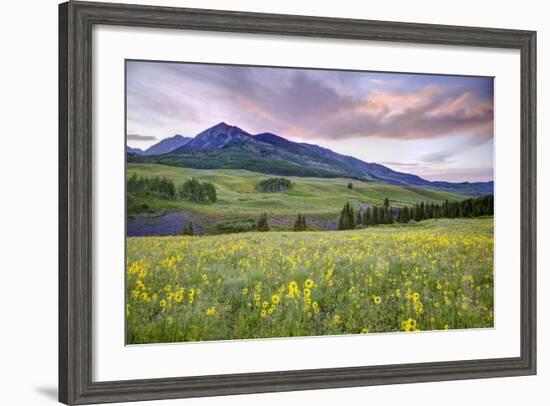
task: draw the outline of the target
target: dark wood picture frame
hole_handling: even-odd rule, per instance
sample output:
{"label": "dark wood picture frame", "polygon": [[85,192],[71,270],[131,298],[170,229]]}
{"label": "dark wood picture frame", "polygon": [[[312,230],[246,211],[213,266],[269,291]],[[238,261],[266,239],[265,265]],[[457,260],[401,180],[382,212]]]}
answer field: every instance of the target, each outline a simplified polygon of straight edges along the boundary
{"label": "dark wood picture frame", "polygon": [[[239,394],[464,379],[528,375],[536,374],[536,32],[528,31],[374,21],[192,9],[81,2],[68,2],[59,5],[59,401],[68,404],[80,404]],[[94,382],[92,378],[92,179],[92,28],[95,24],[267,34],[483,47],[519,49],[521,57],[521,292],[521,347],[519,358],[509,358],[307,370],[122,381]]]}

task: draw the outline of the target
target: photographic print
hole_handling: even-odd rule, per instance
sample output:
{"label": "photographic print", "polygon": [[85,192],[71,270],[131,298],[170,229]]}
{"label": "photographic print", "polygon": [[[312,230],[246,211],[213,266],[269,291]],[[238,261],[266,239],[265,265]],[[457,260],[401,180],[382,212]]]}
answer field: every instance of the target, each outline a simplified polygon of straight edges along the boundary
{"label": "photographic print", "polygon": [[126,60],[126,343],[133,344],[184,342],[350,334],[406,333],[494,327],[494,239],[493,234],[494,180],[493,77],[403,73]]}

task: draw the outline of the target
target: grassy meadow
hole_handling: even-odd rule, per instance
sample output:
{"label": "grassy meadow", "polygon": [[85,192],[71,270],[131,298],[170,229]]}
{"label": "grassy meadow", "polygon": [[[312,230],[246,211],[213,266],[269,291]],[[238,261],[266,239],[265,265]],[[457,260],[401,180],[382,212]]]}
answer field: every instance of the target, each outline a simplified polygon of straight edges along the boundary
{"label": "grassy meadow", "polygon": [[[493,218],[471,219],[433,219],[405,225],[398,224],[346,231],[316,232],[257,232],[209,236],[131,237],[127,239],[126,291],[127,344],[367,333],[493,327]],[[303,211],[334,212],[341,208],[342,193],[348,193],[344,198],[378,203],[387,196],[404,204],[427,199],[422,193],[432,193],[372,183],[357,182],[353,191],[345,191],[346,180],[305,178],[293,190],[281,195],[257,196],[253,188],[260,175],[245,171],[215,170],[199,172],[217,185],[220,203],[204,209],[252,211],[268,207],[270,211],[288,210],[288,206],[303,207]],[[147,165],[129,165],[129,172],[174,178],[194,176],[194,170]],[[185,206],[190,202],[165,202]],[[337,196],[332,189],[341,183]]]}
{"label": "grassy meadow", "polygon": [[266,211],[273,215],[281,215],[290,214],[294,217],[299,212],[309,216],[332,216],[337,215],[346,201],[354,204],[363,203],[382,205],[385,198],[389,198],[393,207],[398,207],[423,202],[461,201],[465,197],[446,192],[428,190],[414,187],[396,186],[382,183],[353,180],[354,190],[347,189],[349,178],[313,178],[284,176],[295,184],[293,188],[283,193],[260,193],[255,190],[256,184],[265,179],[273,176],[245,170],[231,169],[214,169],[210,170],[183,168],[154,164],[143,164],[127,163],[127,176],[135,174],[146,177],[165,177],[179,184],[190,178],[195,178],[202,182],[207,181],[215,185],[219,201],[213,205],[206,205],[184,200],[165,200],[153,197],[128,198],[128,213],[140,212],[146,204],[148,209],[169,211],[186,210],[230,218],[252,216],[256,216]]}

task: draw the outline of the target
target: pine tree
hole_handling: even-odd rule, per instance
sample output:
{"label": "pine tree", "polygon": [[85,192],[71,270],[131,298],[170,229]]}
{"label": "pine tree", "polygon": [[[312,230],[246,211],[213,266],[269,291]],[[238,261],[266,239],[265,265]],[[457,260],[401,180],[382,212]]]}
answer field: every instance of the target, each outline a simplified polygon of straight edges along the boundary
{"label": "pine tree", "polygon": [[378,210],[378,206],[373,206],[372,217],[372,224],[374,225],[379,224],[379,217]]}
{"label": "pine tree", "polygon": [[257,230],[263,232],[269,231],[269,227],[267,219],[267,214],[265,213],[263,213],[260,217],[257,224]]}
{"label": "pine tree", "polygon": [[355,223],[357,225],[359,225],[363,223],[363,218],[362,220],[363,215],[362,211],[360,208],[357,212]]}
{"label": "pine tree", "polygon": [[303,216],[299,213],[296,220],[295,219],[294,227],[294,231],[306,231],[307,226],[306,225],[305,216]]}
{"label": "pine tree", "polygon": [[371,211],[371,207],[367,207],[364,214],[363,219],[363,224],[366,225],[370,225],[371,223],[371,216],[372,218]]}
{"label": "pine tree", "polygon": [[408,223],[410,221],[411,217],[410,210],[408,206],[407,205],[404,209],[403,221],[404,223]]}
{"label": "pine tree", "polygon": [[414,216],[414,220],[417,221],[421,221],[422,219],[422,214],[420,209],[420,205],[416,204],[414,210],[415,215]]}
{"label": "pine tree", "polygon": [[389,207],[389,199],[386,197],[384,201],[384,207]]}
{"label": "pine tree", "polygon": [[402,208],[403,215],[402,218],[402,223],[408,223],[410,220],[411,219],[410,214],[410,210],[408,206],[404,206],[406,207]]}
{"label": "pine tree", "polygon": [[347,201],[340,214],[340,217],[338,223],[338,230],[347,230],[355,228],[355,222],[356,218],[355,217],[353,207]]}
{"label": "pine tree", "polygon": [[347,186],[348,189],[353,190],[353,185],[351,181],[350,181]]}
{"label": "pine tree", "polygon": [[355,226],[355,219],[354,210],[352,206],[348,203],[348,208],[347,217],[346,221],[348,229],[353,229]]}
{"label": "pine tree", "polygon": [[192,222],[188,222],[184,224],[182,228],[182,234],[191,236],[194,235],[194,230]]}

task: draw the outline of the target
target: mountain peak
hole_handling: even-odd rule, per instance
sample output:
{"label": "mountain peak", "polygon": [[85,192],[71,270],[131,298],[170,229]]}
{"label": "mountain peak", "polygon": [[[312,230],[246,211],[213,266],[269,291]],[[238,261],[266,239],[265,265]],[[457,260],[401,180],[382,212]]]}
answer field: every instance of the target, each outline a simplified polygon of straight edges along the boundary
{"label": "mountain peak", "polygon": [[[382,182],[389,184],[443,190],[468,195],[477,195],[492,193],[493,189],[492,183],[467,183],[431,182],[416,175],[398,172],[380,164],[365,162],[357,158],[340,154],[318,145],[294,142],[278,135],[268,132],[253,135],[235,126],[221,122],[200,133],[183,145],[171,151],[167,163],[200,168],[217,168],[246,169],[279,175],[290,176],[342,177]],[[165,158],[161,157],[156,161],[162,163]]]}
{"label": "mountain peak", "polygon": [[206,130],[206,131],[214,129],[221,130],[235,128],[237,127],[228,124],[222,121],[222,122],[219,123],[213,126]]}
{"label": "mountain peak", "polygon": [[182,146],[189,142],[192,138],[183,136],[179,134],[164,139],[155,144],[144,151],[144,155],[159,155],[169,153]]}
{"label": "mountain peak", "polygon": [[195,136],[192,140],[183,146],[181,150],[194,150],[201,151],[221,149],[239,142],[247,141],[251,139],[251,135],[238,127],[230,125],[224,122],[220,122]]}

